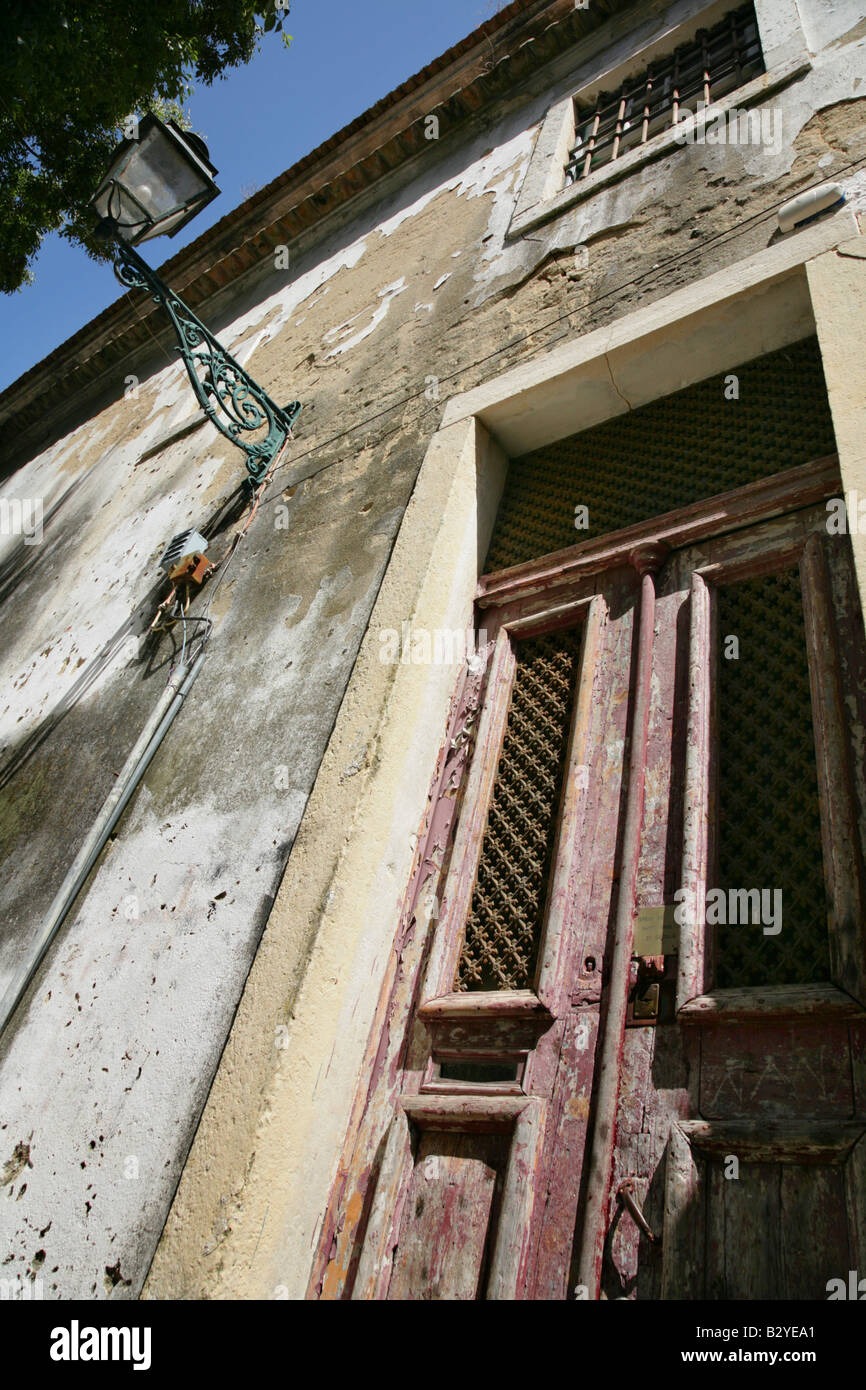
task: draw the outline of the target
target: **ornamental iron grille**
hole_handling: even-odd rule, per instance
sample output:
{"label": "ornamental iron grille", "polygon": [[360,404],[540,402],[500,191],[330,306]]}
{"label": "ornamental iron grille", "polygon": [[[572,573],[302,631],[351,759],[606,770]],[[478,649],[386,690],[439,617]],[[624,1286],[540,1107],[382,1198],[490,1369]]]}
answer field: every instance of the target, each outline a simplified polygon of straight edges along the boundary
{"label": "ornamental iron grille", "polygon": [[532,989],[544,918],[580,655],[580,631],[573,629],[520,641],[516,645],[516,671],[507,723],[455,985],[457,991],[484,991]]}
{"label": "ornamental iron grille", "polygon": [[[824,883],[820,810],[804,620],[798,569],[792,569],[718,589],[719,676],[718,681],[719,795],[718,842],[718,886],[726,891],[726,923],[715,926],[717,954],[716,981],[722,987],[817,983],[830,979],[828,916]],[[781,890],[781,922],[755,924],[753,903],[747,921],[730,922],[731,889]],[[732,635],[738,638],[738,659],[726,659],[724,642]]]}
{"label": "ornamental iron grille", "polygon": [[[649,519],[835,452],[836,448],[817,340],[812,337],[734,368],[739,384],[739,400],[726,399],[724,378],[718,375],[511,462],[485,567],[488,574]],[[574,529],[578,504],[588,509],[588,529]]]}
{"label": "ornamental iron grille", "polygon": [[616,92],[600,92],[594,108],[576,106],[577,137],[566,167],[566,183],[573,184],[647,141],[662,130],[674,126],[700,104],[708,106],[765,71],[754,6],[751,2],[731,13],[710,29],[699,30],[694,39],[677,47],[673,53],[649,65],[643,72],[628,79]]}
{"label": "ornamental iron grille", "polygon": [[118,240],[115,245],[115,274],[126,288],[144,289],[167,311],[178,341],[178,347],[197,397],[205,413],[222,434],[245,453],[250,485],[255,487],[261,482],[285,441],[291,436],[292,427],[303,407],[296,400],[285,407],[278,406],[219,342],[195,314],[161,279],[130,245]]}

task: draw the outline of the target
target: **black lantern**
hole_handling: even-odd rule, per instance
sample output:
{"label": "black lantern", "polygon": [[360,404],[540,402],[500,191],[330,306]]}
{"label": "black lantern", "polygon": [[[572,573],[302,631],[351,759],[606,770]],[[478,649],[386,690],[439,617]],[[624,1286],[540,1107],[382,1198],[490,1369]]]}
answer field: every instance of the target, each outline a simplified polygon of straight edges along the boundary
{"label": "black lantern", "polygon": [[105,179],[90,202],[104,230],[132,245],[160,235],[174,235],[220,193],[215,182],[216,169],[209,160],[207,146],[199,136],[180,129],[174,121],[163,122],[151,112],[138,122],[137,135],[120,143]]}

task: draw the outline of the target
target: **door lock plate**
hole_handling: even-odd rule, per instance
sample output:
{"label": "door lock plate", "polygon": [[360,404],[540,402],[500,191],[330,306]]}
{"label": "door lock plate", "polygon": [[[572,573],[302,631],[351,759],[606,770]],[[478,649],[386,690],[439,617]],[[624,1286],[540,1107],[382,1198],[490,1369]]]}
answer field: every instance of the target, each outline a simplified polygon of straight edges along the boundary
{"label": "door lock plate", "polygon": [[641,994],[636,994],[632,1004],[633,1019],[635,1023],[648,1023],[657,1021],[659,1011],[660,991],[660,983],[656,981],[647,985]]}

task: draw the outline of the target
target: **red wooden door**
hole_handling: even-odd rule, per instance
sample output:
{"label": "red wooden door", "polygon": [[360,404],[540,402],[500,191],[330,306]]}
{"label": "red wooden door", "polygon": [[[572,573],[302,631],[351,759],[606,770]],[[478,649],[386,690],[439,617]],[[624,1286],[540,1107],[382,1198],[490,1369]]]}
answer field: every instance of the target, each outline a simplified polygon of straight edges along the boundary
{"label": "red wooden door", "polygon": [[[478,625],[493,639],[463,676],[434,782],[387,984],[322,1241],[312,1293],[328,1298],[821,1297],[827,1281],[865,1264],[864,1195],[862,826],[866,794],[853,753],[863,737],[864,643],[849,548],[827,536],[822,498],[834,485],[831,461],[795,471],[481,582]],[[789,738],[790,776],[772,774]],[[739,781],[759,769],[745,797]]]}

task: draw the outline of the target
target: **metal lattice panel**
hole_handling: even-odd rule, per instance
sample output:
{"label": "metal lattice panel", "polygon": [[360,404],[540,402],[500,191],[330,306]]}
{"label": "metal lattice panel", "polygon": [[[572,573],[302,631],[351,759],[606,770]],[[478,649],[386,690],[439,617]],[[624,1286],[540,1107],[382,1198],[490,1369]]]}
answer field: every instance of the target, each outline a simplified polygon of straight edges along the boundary
{"label": "metal lattice panel", "polygon": [[[782,889],[781,931],[766,936],[761,924],[717,925],[717,984],[730,987],[817,982],[829,979],[828,937],[817,776],[803,610],[797,569],[720,588],[718,595],[719,671],[719,884],[723,889]],[[739,640],[739,659],[725,659],[724,642],[732,634]]]}
{"label": "metal lattice panel", "polygon": [[508,719],[455,986],[457,990],[483,991],[532,988],[541,933],[567,749],[567,743],[579,661],[580,633],[573,629],[518,643],[516,671]]}
{"label": "metal lattice panel", "polygon": [[[812,337],[733,369],[738,381],[739,399],[725,399],[726,376],[716,376],[512,462],[487,559],[487,573],[518,564],[701,500],[836,451],[817,341]],[[575,507],[588,507],[589,529],[575,529]]]}

